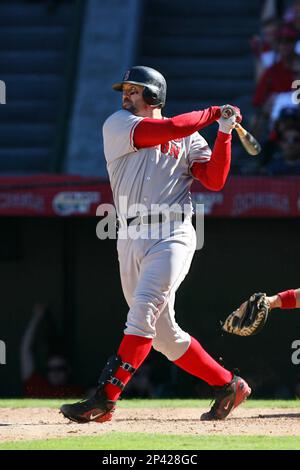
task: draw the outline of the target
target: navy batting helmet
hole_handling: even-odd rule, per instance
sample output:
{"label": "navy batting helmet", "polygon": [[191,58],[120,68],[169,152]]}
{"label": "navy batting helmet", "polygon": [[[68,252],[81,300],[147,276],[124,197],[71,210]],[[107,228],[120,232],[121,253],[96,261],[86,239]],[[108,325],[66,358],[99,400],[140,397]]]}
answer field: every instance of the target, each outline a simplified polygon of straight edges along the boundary
{"label": "navy batting helmet", "polygon": [[167,86],[166,81],[162,74],[156,70],[152,68],[144,66],[134,66],[124,74],[122,82],[117,83],[113,84],[112,88],[117,91],[122,91],[123,87],[123,84],[134,84],[144,86],[143,97],[146,103],[153,106],[159,106],[164,107],[166,99]]}

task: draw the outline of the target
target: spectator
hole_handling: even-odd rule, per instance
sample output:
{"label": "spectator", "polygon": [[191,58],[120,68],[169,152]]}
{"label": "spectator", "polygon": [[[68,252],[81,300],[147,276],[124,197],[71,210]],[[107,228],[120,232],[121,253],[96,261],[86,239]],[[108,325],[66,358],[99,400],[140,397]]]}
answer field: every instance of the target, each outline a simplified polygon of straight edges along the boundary
{"label": "spectator", "polygon": [[[281,110],[279,117],[274,124],[274,128],[272,129],[268,139],[263,146],[262,160],[261,162],[264,167],[270,163],[275,155],[280,151],[279,143],[280,139],[286,129],[295,127],[299,124],[300,120],[300,107],[294,107],[292,108],[285,108]],[[266,170],[263,168],[263,172]]]}
{"label": "spectator", "polygon": [[279,136],[286,128],[298,126],[300,122],[300,109],[299,107],[295,107],[293,108],[284,108],[281,112],[278,120],[276,121],[273,132],[274,137],[276,140],[276,136]]}
{"label": "spectator", "polygon": [[[45,305],[38,303],[34,305],[33,315],[24,334],[21,347],[21,372],[25,396],[33,398],[74,397],[80,397],[84,394],[82,388],[70,383],[70,374],[71,370],[65,355],[60,347],[58,338],[55,332]],[[46,363],[46,369],[43,374],[38,372],[33,351],[33,347],[36,339],[37,328],[45,315],[48,323],[48,355]]]}
{"label": "spectator", "polygon": [[292,83],[296,78],[295,65],[299,59],[298,55],[295,54],[294,49],[298,36],[296,31],[290,27],[285,26],[278,32],[278,37],[279,43],[278,48],[279,58],[278,62],[266,70],[262,76],[257,86],[253,101],[254,106],[262,110],[265,114],[269,115],[271,110],[275,95],[282,92],[290,92],[292,88]]}
{"label": "spectator", "polygon": [[258,81],[265,70],[275,64],[278,60],[278,39],[279,21],[277,17],[271,17],[267,19],[262,21],[261,28],[261,35],[254,36],[251,40],[251,45],[252,51],[255,57],[256,81]]}
{"label": "spectator", "polygon": [[[277,100],[281,98],[281,93],[289,93],[291,105],[292,87],[292,83],[297,77],[297,71],[299,63],[299,56],[294,52],[296,40],[298,36],[295,30],[285,25],[280,31],[278,35],[279,42],[278,47],[279,60],[272,66],[265,71],[258,82],[253,100],[253,104],[257,111],[254,119],[253,128],[254,134],[260,137],[261,133],[265,132],[269,124],[270,117],[273,111],[273,107]],[[286,107],[286,96],[283,101]]]}
{"label": "spectator", "polygon": [[[266,173],[273,175],[300,175],[300,124],[299,115],[297,120],[294,116],[290,116],[286,115],[279,120],[276,125],[277,143],[277,151],[275,151],[271,160],[266,166]],[[299,111],[297,111],[298,115]]]}

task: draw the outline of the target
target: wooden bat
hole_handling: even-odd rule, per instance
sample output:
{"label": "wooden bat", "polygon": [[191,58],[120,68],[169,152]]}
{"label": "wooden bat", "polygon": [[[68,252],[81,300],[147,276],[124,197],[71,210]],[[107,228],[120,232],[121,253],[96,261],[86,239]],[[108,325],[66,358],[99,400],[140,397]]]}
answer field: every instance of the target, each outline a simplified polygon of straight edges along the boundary
{"label": "wooden bat", "polygon": [[261,152],[261,146],[255,137],[251,134],[239,124],[237,123],[235,127],[235,129],[238,135],[243,146],[249,155],[256,156]]}
{"label": "wooden bat", "polygon": [[[258,155],[261,151],[261,146],[259,143],[252,134],[251,134],[244,128],[238,123],[236,123],[235,128],[236,131],[243,146],[249,155],[255,156]],[[227,119],[231,117],[235,112],[234,108],[229,105],[227,105],[223,107],[222,112],[222,116]]]}

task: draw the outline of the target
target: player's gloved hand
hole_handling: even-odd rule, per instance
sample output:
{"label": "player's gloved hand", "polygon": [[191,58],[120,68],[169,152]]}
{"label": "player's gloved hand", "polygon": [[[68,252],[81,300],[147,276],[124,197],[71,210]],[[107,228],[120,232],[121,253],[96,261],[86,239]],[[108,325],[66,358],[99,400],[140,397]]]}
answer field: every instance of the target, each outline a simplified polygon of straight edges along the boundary
{"label": "player's gloved hand", "polygon": [[236,124],[236,116],[232,116],[228,118],[221,117],[221,118],[217,121],[219,125],[219,131],[220,131],[226,134],[231,134]]}
{"label": "player's gloved hand", "polygon": [[220,131],[227,134],[231,134],[232,131],[237,123],[240,123],[242,120],[242,116],[239,108],[235,106],[229,105],[225,105],[220,107],[221,111],[221,116],[219,120],[217,121],[219,124],[219,131]]}
{"label": "player's gloved hand", "polygon": [[221,117],[228,118],[235,114],[236,118],[236,122],[241,124],[242,120],[242,115],[240,110],[241,109],[236,106],[228,104],[227,104],[220,107],[221,113]]}

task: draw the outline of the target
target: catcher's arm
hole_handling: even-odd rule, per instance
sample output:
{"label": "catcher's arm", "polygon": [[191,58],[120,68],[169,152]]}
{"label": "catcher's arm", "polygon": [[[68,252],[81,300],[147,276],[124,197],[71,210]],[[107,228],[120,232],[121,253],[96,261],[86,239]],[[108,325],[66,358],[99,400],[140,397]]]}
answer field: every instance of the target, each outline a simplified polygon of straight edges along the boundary
{"label": "catcher's arm", "polygon": [[268,296],[267,298],[270,304],[270,309],[279,308],[285,309],[286,308],[290,309],[291,308],[300,308],[300,288],[297,288],[299,289],[285,291],[272,296]]}
{"label": "catcher's arm", "polygon": [[267,321],[268,314],[270,310],[276,308],[287,309],[300,308],[300,288],[293,290],[284,291],[272,296],[266,296],[266,294],[260,293],[254,294],[236,310],[230,314],[222,325],[222,329],[228,333],[235,334],[241,336],[250,336],[259,332]]}

